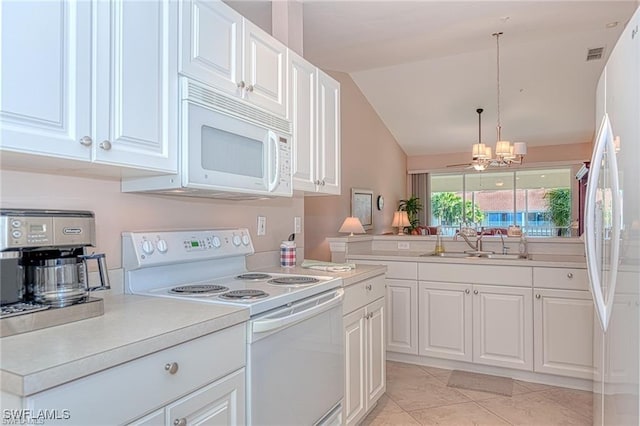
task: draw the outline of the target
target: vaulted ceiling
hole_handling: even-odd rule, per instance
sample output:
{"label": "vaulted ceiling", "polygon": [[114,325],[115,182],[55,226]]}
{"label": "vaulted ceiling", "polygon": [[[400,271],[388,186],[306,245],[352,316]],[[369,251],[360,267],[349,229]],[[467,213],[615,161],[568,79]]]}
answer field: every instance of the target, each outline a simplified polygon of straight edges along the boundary
{"label": "vaulted ceiling", "polygon": [[[593,136],[595,124],[595,90],[597,81],[614,44],[639,3],[635,0],[620,1],[318,1],[304,0],[303,5],[304,56],[321,68],[349,73],[407,154],[414,155],[468,151],[478,138],[477,108],[482,108],[482,142],[494,143],[496,139],[497,105],[497,55],[496,40],[492,33],[503,31],[500,41],[500,109],[503,139],[526,142],[531,146],[538,146],[589,142]],[[586,62],[587,50],[604,46],[603,59]]]}

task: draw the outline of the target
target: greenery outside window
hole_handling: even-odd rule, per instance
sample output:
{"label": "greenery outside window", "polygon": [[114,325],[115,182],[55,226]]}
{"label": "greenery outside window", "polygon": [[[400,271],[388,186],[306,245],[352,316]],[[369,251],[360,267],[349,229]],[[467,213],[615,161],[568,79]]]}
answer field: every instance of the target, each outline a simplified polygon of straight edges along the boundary
{"label": "greenery outside window", "polygon": [[572,209],[572,168],[567,168],[530,169],[510,171],[429,174],[426,193],[418,195],[429,201],[427,218],[428,224],[432,226],[441,226],[445,235],[453,235],[460,226],[465,225],[473,226],[479,229],[498,228],[505,229],[512,225],[519,225],[529,236],[569,236],[573,220]]}

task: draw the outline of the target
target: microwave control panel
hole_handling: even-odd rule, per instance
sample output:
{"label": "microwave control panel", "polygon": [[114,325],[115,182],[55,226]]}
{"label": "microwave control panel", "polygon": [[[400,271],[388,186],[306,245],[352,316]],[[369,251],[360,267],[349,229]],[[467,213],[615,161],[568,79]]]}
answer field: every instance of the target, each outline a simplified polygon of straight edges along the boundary
{"label": "microwave control panel", "polygon": [[279,184],[280,192],[288,193],[292,193],[292,179],[291,156],[291,141],[286,137],[282,136],[278,136],[278,143],[281,162],[280,163],[280,179]]}

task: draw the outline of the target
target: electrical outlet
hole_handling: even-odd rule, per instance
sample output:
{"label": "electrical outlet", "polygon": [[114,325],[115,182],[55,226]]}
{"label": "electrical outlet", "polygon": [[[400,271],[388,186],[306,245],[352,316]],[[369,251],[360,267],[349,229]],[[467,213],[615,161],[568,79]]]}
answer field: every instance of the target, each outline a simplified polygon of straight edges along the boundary
{"label": "electrical outlet", "polygon": [[398,250],[409,250],[410,248],[410,243],[408,242],[398,242]]}
{"label": "electrical outlet", "polygon": [[301,227],[301,217],[296,216],[295,218],[294,216],[294,233],[299,234],[302,232]]}
{"label": "electrical outlet", "polygon": [[264,216],[258,216],[257,221],[257,235],[260,236],[265,236],[266,234],[266,217]]}

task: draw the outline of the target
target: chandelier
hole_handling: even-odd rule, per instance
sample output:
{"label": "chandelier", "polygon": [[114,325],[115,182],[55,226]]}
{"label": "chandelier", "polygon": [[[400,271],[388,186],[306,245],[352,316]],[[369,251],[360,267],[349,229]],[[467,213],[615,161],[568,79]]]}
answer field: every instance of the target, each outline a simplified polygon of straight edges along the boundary
{"label": "chandelier", "polygon": [[[489,167],[498,167],[509,166],[513,164],[522,164],[524,157],[527,152],[527,147],[525,142],[516,142],[512,144],[510,141],[502,140],[501,135],[500,102],[500,60],[499,37],[504,33],[500,32],[491,34],[496,37],[497,55],[497,133],[497,140],[495,150],[495,159],[492,154],[492,148],[481,142],[481,132],[479,131],[479,136],[478,143],[472,145],[472,165],[475,170],[480,171],[484,170]],[[479,128],[480,130],[480,116],[483,110],[478,108],[479,122]]]}

